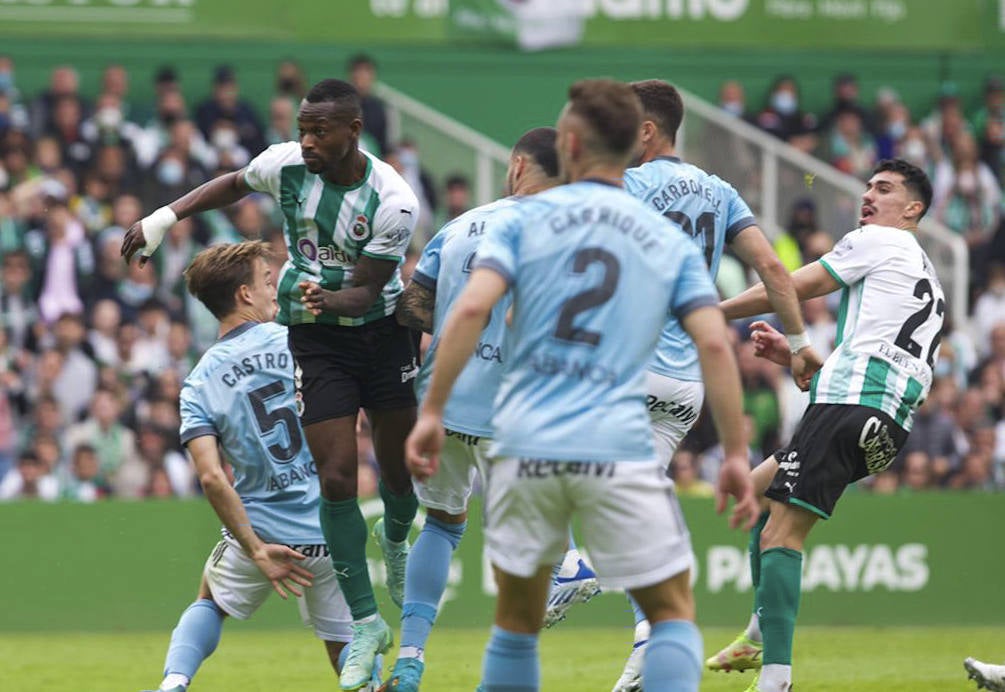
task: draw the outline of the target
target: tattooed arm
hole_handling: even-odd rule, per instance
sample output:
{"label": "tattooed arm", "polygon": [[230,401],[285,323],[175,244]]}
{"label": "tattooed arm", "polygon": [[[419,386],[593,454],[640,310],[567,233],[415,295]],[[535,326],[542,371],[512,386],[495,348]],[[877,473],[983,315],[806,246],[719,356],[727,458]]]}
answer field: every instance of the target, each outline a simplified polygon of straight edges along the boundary
{"label": "tattooed arm", "polygon": [[407,286],[398,300],[395,316],[400,325],[431,334],[433,327],[433,314],[435,302],[435,291],[425,287],[413,280]]}

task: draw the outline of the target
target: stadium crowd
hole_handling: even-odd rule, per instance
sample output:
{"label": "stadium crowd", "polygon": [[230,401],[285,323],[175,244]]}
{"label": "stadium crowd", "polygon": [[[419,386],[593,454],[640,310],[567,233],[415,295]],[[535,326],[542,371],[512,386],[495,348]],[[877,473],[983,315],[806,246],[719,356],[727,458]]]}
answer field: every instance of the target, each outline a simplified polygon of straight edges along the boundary
{"label": "stadium crowd", "polygon": [[[186,497],[199,492],[195,475],[178,442],[178,397],[182,380],[216,335],[216,320],[185,292],[181,272],[202,246],[257,237],[272,243],[277,264],[286,256],[278,212],[269,198],[254,194],[230,208],[177,223],[151,263],[126,265],[118,253],[124,233],[141,216],[213,176],[241,167],[270,144],[296,138],[295,112],[309,82],[296,62],[280,62],[266,119],[241,97],[236,71],[224,65],[212,72],[212,93],[200,104],[185,103],[175,70],[167,66],[154,74],[156,99],[147,105],[129,100],[130,75],[120,64],[106,67],[98,94],[81,94],[73,67],[54,68],[48,88],[36,95],[19,91],[11,58],[0,56],[0,393],[0,498],[91,501],[103,498]],[[1005,229],[1001,185],[1005,178],[1005,83],[988,77],[982,102],[967,109],[953,84],[943,84],[931,113],[911,113],[893,90],[881,88],[870,107],[860,95],[854,75],[838,75],[834,81],[834,103],[827,113],[815,115],[800,109],[798,84],[790,76],[776,79],[759,110],[750,106],[739,81],[724,82],[718,102],[723,109],[855,176],[866,177],[880,158],[900,156],[928,170],[936,192],[931,214],[965,238],[971,255],[971,314],[947,321],[932,394],[919,412],[906,448],[893,468],[863,483],[861,488],[886,493],[943,488],[987,490],[1005,488]],[[370,93],[377,73],[371,59],[360,55],[348,63],[349,76],[363,96],[367,148],[395,165],[419,196],[424,212],[406,271],[436,227],[470,208],[470,186],[461,175],[437,182],[423,169],[415,141],[389,142],[385,106]],[[756,357],[743,324],[733,331],[744,388],[752,464],[787,440],[808,401],[781,368]],[[709,495],[722,456],[709,417],[704,415],[671,462],[680,495]],[[798,200],[775,246],[790,269],[820,257],[846,229],[820,229],[812,198]],[[805,317],[814,345],[825,356],[834,344],[837,304],[820,297],[805,304]],[[375,462],[365,418],[358,425],[360,496],[376,494]],[[742,268],[730,273],[724,265],[719,288],[730,294],[746,280]]]}

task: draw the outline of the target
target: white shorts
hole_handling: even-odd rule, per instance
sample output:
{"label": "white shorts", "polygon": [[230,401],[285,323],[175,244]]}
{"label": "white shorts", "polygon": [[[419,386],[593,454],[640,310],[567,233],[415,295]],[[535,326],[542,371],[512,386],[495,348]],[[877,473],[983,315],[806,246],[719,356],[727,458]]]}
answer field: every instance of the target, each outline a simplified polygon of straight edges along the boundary
{"label": "white shorts", "polygon": [[[247,619],[259,608],[273,591],[273,586],[235,539],[226,535],[217,545],[205,564],[204,574],[215,602],[226,614],[241,620]],[[303,623],[307,626],[313,626],[316,636],[324,641],[347,642],[351,640],[352,616],[340,588],[326,546],[322,545],[298,546],[290,546],[309,557],[298,563],[313,574],[312,587],[301,587],[304,597],[296,599]]]}
{"label": "white shorts", "polygon": [[542,567],[556,564],[566,552],[572,515],[578,515],[586,548],[599,581],[608,588],[632,589],[654,585],[689,569],[692,563],[690,537],[671,482],[665,475],[664,465],[656,460],[640,462],[559,462],[504,457],[492,460],[486,482],[485,538],[488,557],[497,567],[512,575],[528,578]]}
{"label": "white shorts", "polygon": [[412,481],[416,496],[423,506],[456,515],[462,514],[466,511],[475,480],[480,475],[483,479],[488,462],[487,451],[492,439],[485,437],[479,437],[453,431],[447,430],[444,445],[440,455],[440,464],[437,473],[425,482]]}
{"label": "white shorts", "polygon": [[646,375],[647,379],[647,406],[650,416],[657,456],[665,468],[669,466],[672,457],[680,443],[696,422],[701,411],[704,395],[704,387],[702,382],[679,380],[649,371]]}

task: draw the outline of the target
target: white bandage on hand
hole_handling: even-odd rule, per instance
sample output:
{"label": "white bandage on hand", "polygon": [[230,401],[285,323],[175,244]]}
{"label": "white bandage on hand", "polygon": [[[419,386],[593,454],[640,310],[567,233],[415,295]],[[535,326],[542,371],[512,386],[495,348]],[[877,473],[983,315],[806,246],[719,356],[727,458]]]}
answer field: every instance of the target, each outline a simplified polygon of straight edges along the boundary
{"label": "white bandage on hand", "polygon": [[168,230],[178,221],[178,217],[169,206],[162,206],[140,221],[146,243],[140,252],[141,256],[150,257],[159,246]]}
{"label": "white bandage on hand", "polygon": [[812,346],[810,340],[806,332],[794,335],[786,335],[791,354],[795,355],[804,348]]}

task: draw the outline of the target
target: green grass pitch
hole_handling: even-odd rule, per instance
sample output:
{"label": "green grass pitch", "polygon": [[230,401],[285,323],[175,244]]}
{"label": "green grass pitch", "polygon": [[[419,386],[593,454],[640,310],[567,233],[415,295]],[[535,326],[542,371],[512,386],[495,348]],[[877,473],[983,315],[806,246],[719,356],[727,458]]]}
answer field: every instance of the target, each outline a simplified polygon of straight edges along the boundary
{"label": "green grass pitch", "polygon": [[[966,680],[961,661],[969,654],[992,661],[1005,660],[1005,628],[838,628],[810,627],[797,629],[795,651],[795,687],[801,692],[898,692],[972,690],[976,686]],[[157,686],[170,631],[110,634],[78,633],[0,634],[0,688],[6,692],[133,692]],[[252,631],[238,623],[228,622],[219,648],[201,669],[190,692],[248,692],[286,690],[306,692],[337,690],[337,682],[327,666],[322,647],[307,630]],[[631,634],[630,629],[559,627],[541,634],[544,692],[608,692],[620,671]],[[446,628],[435,629],[427,651],[427,671],[422,688],[428,692],[471,692],[477,683],[487,630]],[[706,674],[701,687],[708,692],[743,691],[749,683],[752,674]],[[709,628],[704,630],[706,653],[710,653],[733,638],[734,630]]]}

